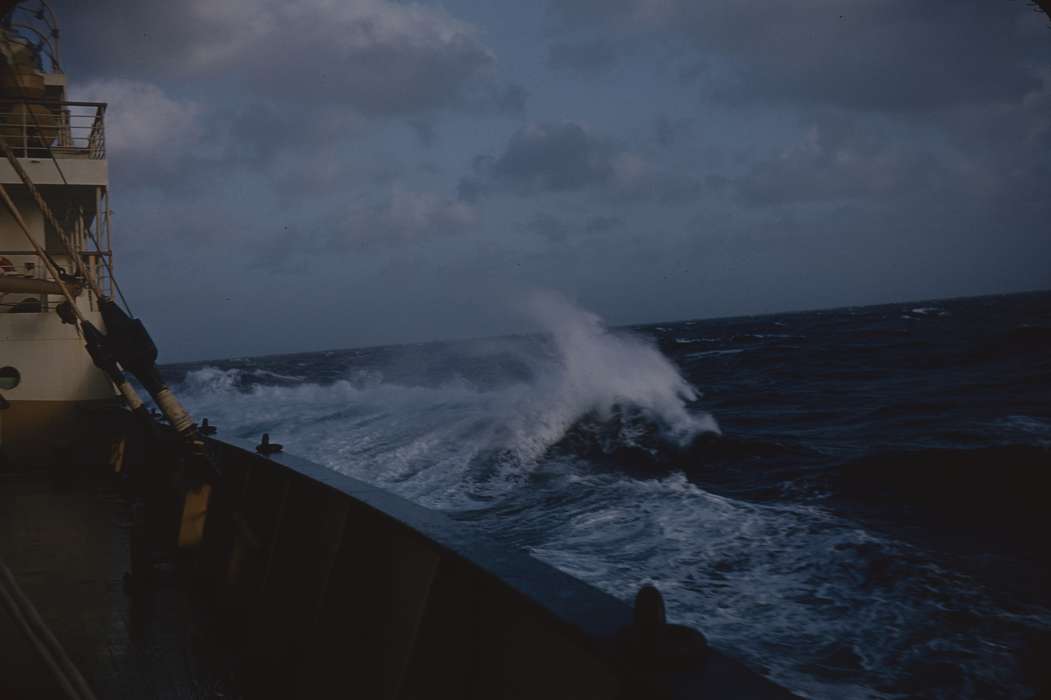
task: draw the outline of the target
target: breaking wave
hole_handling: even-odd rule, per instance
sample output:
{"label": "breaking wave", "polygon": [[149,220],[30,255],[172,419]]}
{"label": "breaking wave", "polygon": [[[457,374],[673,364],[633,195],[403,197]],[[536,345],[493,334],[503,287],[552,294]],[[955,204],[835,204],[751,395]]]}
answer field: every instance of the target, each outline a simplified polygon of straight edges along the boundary
{"label": "breaking wave", "polygon": [[180,388],[192,410],[238,437],[253,438],[268,431],[294,450],[340,471],[383,484],[434,507],[461,508],[483,503],[521,483],[542,457],[582,420],[614,422],[627,410],[650,432],[671,445],[686,446],[703,433],[719,433],[715,418],[695,407],[701,394],[649,340],[631,333],[610,331],[598,317],[550,294],[535,294],[523,310],[545,334],[545,342],[514,347],[515,360],[529,369],[523,376],[483,386],[453,374],[433,384],[388,381],[380,369],[359,369],[331,383],[319,384],[268,371],[206,367],[186,373]]}
{"label": "breaking wave", "polygon": [[[796,314],[785,320],[745,318],[661,325],[643,335],[608,329],[598,317],[555,296],[538,294],[523,306],[541,336],[234,360],[164,370],[192,411],[219,426],[221,436],[256,440],[267,431],[291,452],[389,489],[489,533],[626,600],[648,579],[665,592],[670,619],[699,627],[712,642],[803,696],[845,698],[917,697],[1014,698],[1034,693],[1051,640],[1051,610],[1046,591],[1046,484],[1051,428],[1046,398],[1051,375],[1051,297],[939,302]],[[704,401],[723,421],[727,435],[701,407],[700,385],[711,391]]]}

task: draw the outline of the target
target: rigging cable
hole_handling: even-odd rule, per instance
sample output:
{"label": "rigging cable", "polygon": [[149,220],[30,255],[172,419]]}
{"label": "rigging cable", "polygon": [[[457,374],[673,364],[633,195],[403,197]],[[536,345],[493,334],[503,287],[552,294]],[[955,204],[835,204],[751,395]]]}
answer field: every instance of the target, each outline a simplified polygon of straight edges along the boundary
{"label": "rigging cable", "polygon": [[31,601],[19,587],[13,575],[4,563],[0,560],[0,599],[17,625],[29,640],[41,658],[49,668],[70,700],[97,700],[83,676],[72,662],[60,643],[48,627]]}
{"label": "rigging cable", "polygon": [[[37,130],[37,137],[44,146],[64,185],[69,186],[69,182],[55,155],[50,143],[44,141],[44,132],[36,114],[30,108],[30,101],[24,92],[21,79],[10,61],[4,61],[12,77],[20,99]],[[125,296],[113,271],[111,262],[103,253],[102,248],[94,232],[85,226],[85,231],[95,246],[112,283],[125,309],[129,315],[133,315]],[[64,231],[58,224],[57,220],[51,215],[52,225],[56,229],[70,256],[79,262],[79,257],[74,251],[73,246],[68,243]],[[88,282],[96,296],[101,298],[101,294],[97,286]],[[42,196],[34,195],[39,205],[43,202]],[[96,226],[99,222],[101,213],[96,211]],[[48,217],[48,213],[42,205],[42,212]],[[84,277],[88,280],[88,276],[84,270]],[[22,180],[26,181],[28,177],[24,176]],[[79,265],[83,271],[83,264]],[[24,144],[27,149],[29,144]]]}

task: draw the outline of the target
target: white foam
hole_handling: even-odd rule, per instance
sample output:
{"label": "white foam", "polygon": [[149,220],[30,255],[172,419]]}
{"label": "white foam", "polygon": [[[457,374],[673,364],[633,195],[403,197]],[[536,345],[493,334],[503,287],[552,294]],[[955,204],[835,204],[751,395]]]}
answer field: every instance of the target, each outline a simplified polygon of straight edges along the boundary
{"label": "white foam", "polygon": [[[255,384],[243,390],[244,371],[208,367],[189,373],[181,389],[192,412],[219,426],[223,433],[251,439],[266,431],[293,451],[343,472],[378,483],[433,507],[462,508],[485,502],[514,488],[525,479],[548,449],[585,415],[610,416],[618,406],[631,407],[649,417],[669,441],[687,443],[703,432],[718,432],[714,418],[689,406],[701,396],[649,339],[607,328],[600,318],[553,295],[538,293],[523,304],[523,312],[549,337],[549,343],[517,346],[532,371],[532,379],[483,390],[458,377],[437,386],[411,386],[389,382],[379,371],[349,369],[346,378],[329,384],[303,383],[279,386]],[[494,346],[484,342],[463,352],[473,358]]]}
{"label": "white foam", "polygon": [[692,353],[685,355],[685,359],[695,359],[705,357],[725,355],[732,355],[744,352],[744,349],[740,348],[736,349],[715,350]]}
{"label": "white foam", "polygon": [[703,337],[699,338],[675,338],[674,342],[678,344],[692,344],[702,342],[707,343],[711,343],[720,342],[720,339],[716,338],[710,338]]}
{"label": "white foam", "polygon": [[[864,530],[856,524],[814,506],[779,503],[751,503],[709,493],[677,473],[663,479],[637,480],[609,474],[569,475],[563,488],[582,494],[571,517],[555,517],[542,545],[531,547],[532,554],[627,601],[643,582],[655,582],[666,596],[669,620],[700,628],[715,645],[767,671],[776,680],[807,697],[866,698],[892,697],[875,689],[898,683],[910,669],[902,663],[920,643],[939,645],[938,658],[966,660],[968,670],[1001,688],[1011,688],[1018,678],[1011,649],[980,644],[970,636],[946,634],[939,626],[942,615],[958,613],[999,621],[1005,614],[976,581],[936,566],[925,552],[893,539]],[[844,676],[815,673],[829,656],[853,658],[854,667]],[[1017,624],[1048,628],[1051,618],[1046,611],[1017,611]]]}

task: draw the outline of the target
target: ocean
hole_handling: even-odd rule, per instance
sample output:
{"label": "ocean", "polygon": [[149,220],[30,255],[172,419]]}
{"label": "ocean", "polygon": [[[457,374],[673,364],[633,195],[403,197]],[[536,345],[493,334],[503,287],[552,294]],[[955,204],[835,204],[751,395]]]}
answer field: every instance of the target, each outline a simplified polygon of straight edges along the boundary
{"label": "ocean", "polygon": [[1051,291],[616,328],[553,295],[538,295],[523,306],[537,334],[477,340],[329,351],[165,366],[164,374],[195,415],[219,426],[219,435],[257,440],[265,431],[292,452],[435,509],[628,601],[643,582],[653,582],[666,594],[670,619],[701,629],[712,644],[801,695],[817,698],[1022,698],[1046,682],[1051,653],[1051,518],[1046,504],[1051,471]]}

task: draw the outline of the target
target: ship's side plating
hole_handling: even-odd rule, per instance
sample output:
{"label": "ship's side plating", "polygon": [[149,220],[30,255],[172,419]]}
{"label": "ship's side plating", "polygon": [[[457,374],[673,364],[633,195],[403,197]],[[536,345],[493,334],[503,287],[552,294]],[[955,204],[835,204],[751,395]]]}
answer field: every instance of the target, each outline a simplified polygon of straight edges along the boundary
{"label": "ship's side plating", "polygon": [[[110,255],[108,184],[104,123],[105,104],[68,101],[66,79],[59,62],[58,37],[49,14],[25,12],[22,6],[6,11],[0,31],[0,134],[67,233],[83,270],[106,292],[111,284],[106,263]],[[75,325],[64,323],[55,308],[65,300],[20,225],[6,208],[0,208],[0,393],[7,407],[0,411],[0,450],[9,460],[24,464],[50,462],[65,445],[81,444],[86,433],[93,432],[93,414],[113,401],[114,391],[109,379],[93,364]],[[19,173],[6,158],[0,158],[0,182],[12,199],[35,242],[43,249],[62,273],[72,276],[78,265],[42,213]],[[74,298],[82,317],[101,328],[102,321],[94,295],[81,290]]]}

